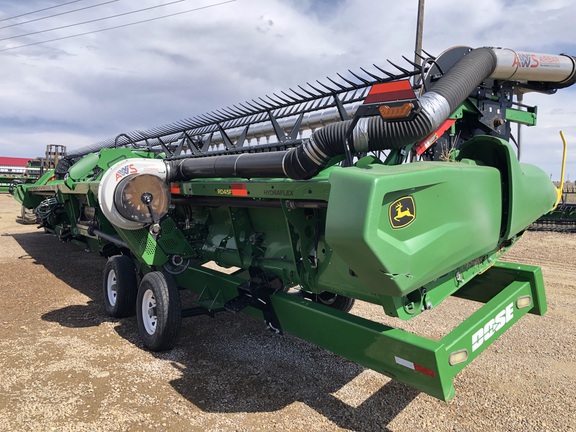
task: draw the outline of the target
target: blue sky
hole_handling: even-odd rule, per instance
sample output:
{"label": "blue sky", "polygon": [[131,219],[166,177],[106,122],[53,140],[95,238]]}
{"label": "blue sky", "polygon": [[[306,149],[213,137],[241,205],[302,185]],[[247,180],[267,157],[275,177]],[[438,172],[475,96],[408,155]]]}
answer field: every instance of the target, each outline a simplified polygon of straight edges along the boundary
{"label": "blue sky", "polygon": [[[319,1],[305,0],[242,0],[157,21],[50,43],[3,51],[7,48],[99,29],[214,4],[219,0],[186,0],[142,13],[34,35],[0,41],[0,156],[41,157],[47,144],[64,144],[70,149],[77,149],[123,132],[149,128],[192,116],[352,69],[385,63],[385,59],[401,61],[401,55],[413,56],[417,6],[417,0],[406,0],[401,2],[358,0]],[[454,45],[497,46],[536,52],[576,54],[575,2],[571,0],[486,0],[479,2],[456,0],[427,0],[424,27],[424,47],[428,52],[437,54]],[[571,87],[551,96],[532,94],[525,95],[524,103],[539,105],[539,125],[523,131],[523,161],[537,164],[556,178],[559,174],[560,156],[559,128],[564,130],[572,147],[569,153],[568,173],[573,181],[576,175],[576,89]],[[0,29],[1,39],[158,5],[171,0],[118,0],[80,12]],[[51,0],[0,1],[0,19],[63,3]],[[82,0],[66,6],[11,20],[0,21],[0,27],[61,12],[107,2],[103,0]]]}

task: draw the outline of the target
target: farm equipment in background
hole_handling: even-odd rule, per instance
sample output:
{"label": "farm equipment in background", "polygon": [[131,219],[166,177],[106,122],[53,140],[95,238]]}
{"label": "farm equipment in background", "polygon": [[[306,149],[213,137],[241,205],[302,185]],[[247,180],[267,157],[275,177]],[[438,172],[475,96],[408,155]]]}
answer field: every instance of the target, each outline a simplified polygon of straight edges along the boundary
{"label": "farm equipment in background", "polygon": [[530,225],[529,229],[533,231],[543,231],[566,232],[576,232],[576,203],[560,203],[555,209],[539,218],[539,219]]}
{"label": "farm equipment in background", "polygon": [[33,159],[5,157],[0,157],[0,192],[11,192],[15,185],[23,183],[33,183],[37,181],[40,176],[40,159]]}
{"label": "farm equipment in background", "polygon": [[[536,231],[549,231],[569,233],[576,232],[576,205],[570,197],[575,193],[574,184],[571,185],[563,183],[564,173],[562,172],[560,184],[558,188],[558,192],[557,205],[549,212],[540,217],[540,218],[530,225],[529,230]],[[566,141],[562,131],[561,133],[565,149],[563,166],[565,165],[566,145]]]}
{"label": "farm equipment in background", "polygon": [[[240,310],[263,320],[271,331],[291,333],[445,401],[454,396],[453,377],[526,313],[543,314],[547,309],[541,270],[537,267],[498,261],[533,222],[553,208],[557,193],[547,174],[535,166],[519,163],[510,142],[510,122],[536,125],[536,109],[516,102],[515,95],[533,90],[551,94],[576,82],[575,57],[517,52],[506,49],[454,47],[437,57],[423,58],[423,65],[397,66],[394,74],[377,66],[358,74],[353,72],[157,128],[120,135],[69,154],[33,185],[19,185],[14,197],[36,211],[42,227],[65,241],[74,241],[108,258],[102,280],[106,313],[116,318],[135,314],[144,345],[155,352],[175,346],[183,317]],[[388,315],[405,321],[433,309],[451,295],[486,304],[438,341],[364,319],[350,312],[355,299],[380,305]],[[179,289],[195,291],[197,307],[182,310]],[[208,266],[213,261],[228,272]]]}
{"label": "farm equipment in background", "polygon": [[[66,157],[66,147],[62,145],[57,145],[51,144],[46,146],[45,158],[24,159],[26,158],[0,158],[3,165],[0,165],[0,192],[8,192],[13,195],[16,185],[24,183],[34,183],[47,171],[52,170],[58,165],[60,158]],[[17,161],[20,165],[14,165]]]}
{"label": "farm equipment in background", "polygon": [[557,190],[557,199],[556,204],[552,210],[541,217],[529,226],[528,230],[537,231],[551,231],[569,233],[576,232],[576,203],[572,202],[574,200],[567,198],[575,192],[574,185],[564,184],[564,171],[566,162],[567,144],[563,131],[560,132],[564,147],[562,167],[561,178],[559,186]]}
{"label": "farm equipment in background", "polygon": [[[17,176],[10,176],[8,181],[2,183],[2,177],[0,174],[0,192],[5,191],[13,195],[17,185],[28,183],[35,183],[46,171],[53,171],[58,164],[60,159],[66,156],[66,147],[62,145],[49,144],[46,147],[45,157],[32,159],[28,161],[21,174]],[[22,205],[20,215],[16,221],[23,224],[34,224],[38,222],[37,216],[34,208],[29,209]]]}

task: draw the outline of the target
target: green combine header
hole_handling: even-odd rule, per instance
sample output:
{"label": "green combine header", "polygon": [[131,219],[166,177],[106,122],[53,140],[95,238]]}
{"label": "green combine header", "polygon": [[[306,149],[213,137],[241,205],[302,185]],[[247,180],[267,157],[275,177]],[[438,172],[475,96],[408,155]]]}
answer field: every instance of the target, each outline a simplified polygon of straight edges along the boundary
{"label": "green combine header", "polygon": [[[554,207],[558,193],[545,172],[534,166],[518,162],[511,134],[511,121],[531,126],[536,125],[536,108],[517,103],[516,96],[532,90],[551,94],[576,82],[575,57],[521,52],[507,49],[453,47],[437,57],[423,58],[423,65],[397,66],[397,73],[379,67],[304,86],[150,130],[119,135],[68,155],[34,184],[17,186],[14,195],[26,208],[34,209],[43,228],[63,240],[78,243],[108,258],[102,282],[106,313],[119,319],[135,314],[144,346],[155,351],[171,349],[177,344],[182,317],[242,311],[263,321],[271,331],[295,335],[445,401],[454,396],[453,377],[525,314],[544,314],[547,308],[541,271],[538,267],[500,262],[499,258],[520,238],[527,227]],[[438,341],[355,316],[354,300],[380,305],[385,314],[403,321],[428,312],[452,295],[484,305]],[[179,289],[195,292],[196,307],[182,310]]]}
{"label": "green combine header", "polygon": [[34,183],[40,176],[41,166],[41,161],[38,159],[33,159],[13,157],[0,157],[0,193],[6,193],[12,191],[17,184],[26,183]]}

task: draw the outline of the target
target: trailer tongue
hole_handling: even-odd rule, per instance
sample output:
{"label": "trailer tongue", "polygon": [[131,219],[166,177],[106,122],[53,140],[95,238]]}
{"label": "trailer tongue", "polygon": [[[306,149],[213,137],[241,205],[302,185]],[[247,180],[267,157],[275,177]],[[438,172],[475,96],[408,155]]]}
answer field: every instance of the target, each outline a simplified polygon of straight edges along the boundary
{"label": "trailer tongue", "polygon": [[[239,310],[263,320],[271,331],[291,333],[445,401],[454,396],[453,377],[526,313],[543,314],[547,307],[540,268],[502,262],[497,259],[519,239],[526,228],[555,205],[557,193],[547,174],[535,166],[519,163],[510,141],[511,121],[535,126],[537,109],[516,103],[515,95],[529,91],[551,93],[576,82],[576,62],[573,56],[523,53],[502,49],[457,47],[424,61],[424,67],[391,73],[380,68],[301,87],[158,128],[120,135],[69,155],[34,185],[18,185],[14,196],[28,208],[36,208],[42,226],[62,239],[76,241],[107,257],[103,286],[106,311],[117,318],[135,314],[144,344],[151,350],[171,349],[177,342],[182,317]],[[435,308],[450,295],[482,303],[482,307],[438,341],[357,317],[351,311],[355,299],[381,305],[386,315],[406,320]],[[197,307],[181,310],[179,288],[196,292]],[[212,261],[232,271],[224,272],[205,266]]]}

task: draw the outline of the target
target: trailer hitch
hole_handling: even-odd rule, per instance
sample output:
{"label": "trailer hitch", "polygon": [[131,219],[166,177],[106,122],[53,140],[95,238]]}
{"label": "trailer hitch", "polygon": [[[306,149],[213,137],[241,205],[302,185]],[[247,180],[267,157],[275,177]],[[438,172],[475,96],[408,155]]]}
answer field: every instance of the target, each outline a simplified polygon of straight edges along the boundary
{"label": "trailer hitch", "polygon": [[277,334],[283,334],[277,315],[270,300],[270,296],[283,289],[282,281],[276,276],[269,277],[259,269],[251,267],[249,271],[251,279],[237,286],[238,296],[225,303],[224,308],[235,313],[240,311],[250,306],[261,311],[264,317],[266,328]]}

